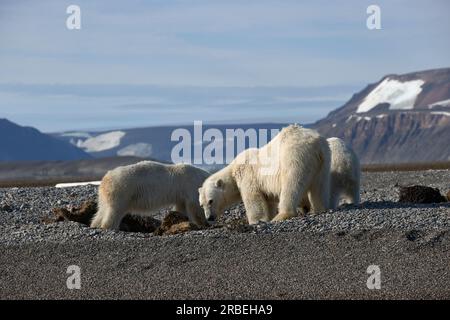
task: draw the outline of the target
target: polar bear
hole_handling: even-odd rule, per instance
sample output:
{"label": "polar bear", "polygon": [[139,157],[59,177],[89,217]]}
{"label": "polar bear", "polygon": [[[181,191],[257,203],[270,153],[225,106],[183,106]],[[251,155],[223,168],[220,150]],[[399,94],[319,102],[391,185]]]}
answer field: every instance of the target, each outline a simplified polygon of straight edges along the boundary
{"label": "polar bear", "polygon": [[174,210],[187,214],[191,222],[200,225],[206,224],[204,213],[198,203],[197,189],[210,174],[204,170],[185,164],[168,165],[152,161],[143,161],[132,165],[122,166],[108,172],[103,178],[100,185],[98,195],[98,210],[91,223],[91,227],[96,227],[106,229],[118,229],[122,218],[128,213],[146,215],[150,215],[159,209],[174,205]]}
{"label": "polar bear", "polygon": [[259,149],[247,149],[241,153],[226,167],[207,178],[199,190],[199,201],[204,210],[207,220],[214,220],[222,215],[225,209],[243,200],[246,211],[248,222],[253,225],[259,221],[279,221],[288,219],[297,215],[296,209],[304,195],[308,195],[313,211],[318,212],[328,209],[329,205],[330,163],[330,152],[327,141],[314,130],[303,128],[297,125],[291,125],[284,128],[267,144]]}
{"label": "polar bear", "polygon": [[[346,203],[353,204],[359,204],[360,200],[360,163],[358,157],[352,149],[346,145],[342,139],[334,137],[327,139],[331,153],[331,163],[330,172],[331,176],[330,185],[330,208],[335,209],[338,207],[340,200],[344,200]],[[308,198],[304,198],[301,205],[303,212],[309,211],[310,206]]]}

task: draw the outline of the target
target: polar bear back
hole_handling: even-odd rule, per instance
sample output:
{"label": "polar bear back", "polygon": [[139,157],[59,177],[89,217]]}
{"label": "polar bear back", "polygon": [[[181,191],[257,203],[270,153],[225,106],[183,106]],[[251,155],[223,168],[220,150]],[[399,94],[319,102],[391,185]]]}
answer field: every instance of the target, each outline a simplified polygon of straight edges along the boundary
{"label": "polar bear back", "polygon": [[128,196],[134,198],[147,197],[153,195],[157,195],[160,202],[165,203],[165,202],[172,203],[178,199],[196,199],[197,195],[197,189],[209,175],[209,173],[201,169],[189,165],[181,164],[172,165],[160,163],[153,161],[142,161],[132,165],[118,167],[108,172],[102,180],[103,193],[107,193],[108,198],[124,197]]}
{"label": "polar bear back", "polygon": [[328,145],[326,141],[317,131],[305,128],[295,125],[291,125],[285,128],[267,144],[259,149],[255,148],[248,149],[240,153],[231,164],[238,184],[245,174],[247,178],[251,176],[250,180],[254,182],[254,186],[245,186],[245,188],[256,188],[269,195],[279,195],[283,186],[283,180],[292,175],[297,176],[299,172],[303,173],[310,172],[318,172],[323,163],[330,161],[330,153]]}

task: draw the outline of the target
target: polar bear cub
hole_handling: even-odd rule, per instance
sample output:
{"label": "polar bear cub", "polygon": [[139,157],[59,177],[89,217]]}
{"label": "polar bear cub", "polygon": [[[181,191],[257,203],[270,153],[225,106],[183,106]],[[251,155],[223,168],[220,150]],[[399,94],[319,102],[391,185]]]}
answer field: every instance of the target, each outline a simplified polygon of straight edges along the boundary
{"label": "polar bear cub", "polygon": [[[330,186],[330,208],[335,209],[338,207],[340,201],[343,200],[347,203],[352,204],[359,204],[360,200],[360,163],[358,157],[352,149],[346,145],[342,139],[334,137],[327,139],[331,152],[331,164],[330,171],[331,175]],[[307,198],[304,198],[301,206],[303,211],[309,211],[310,206]]]}
{"label": "polar bear cub", "polygon": [[243,200],[249,223],[254,224],[260,221],[279,221],[291,218],[297,215],[296,209],[305,195],[309,198],[313,211],[319,212],[329,208],[330,160],[330,151],[326,139],[313,130],[303,128],[297,125],[291,125],[285,128],[267,144],[259,149],[249,149],[242,152],[226,167],[207,178],[199,190],[199,201],[204,210],[207,220],[213,220],[221,216],[226,208]]}
{"label": "polar bear cub", "polygon": [[171,165],[150,161],[143,161],[132,165],[122,166],[108,172],[101,181],[98,196],[98,210],[91,223],[91,227],[96,227],[106,229],[119,229],[122,218],[128,213],[146,215],[150,215],[159,209],[174,205],[174,210],[187,214],[191,222],[201,225],[206,223],[203,210],[199,207],[197,189],[210,174],[206,171],[189,165],[181,164]]}

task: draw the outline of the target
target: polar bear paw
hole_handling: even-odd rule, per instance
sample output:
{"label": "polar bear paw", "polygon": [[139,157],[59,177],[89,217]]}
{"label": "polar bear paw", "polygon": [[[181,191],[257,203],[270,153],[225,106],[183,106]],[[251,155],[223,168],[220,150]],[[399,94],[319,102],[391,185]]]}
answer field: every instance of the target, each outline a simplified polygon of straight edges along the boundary
{"label": "polar bear paw", "polygon": [[295,217],[295,215],[290,213],[279,213],[270,221],[275,222],[277,222],[287,220],[291,218]]}

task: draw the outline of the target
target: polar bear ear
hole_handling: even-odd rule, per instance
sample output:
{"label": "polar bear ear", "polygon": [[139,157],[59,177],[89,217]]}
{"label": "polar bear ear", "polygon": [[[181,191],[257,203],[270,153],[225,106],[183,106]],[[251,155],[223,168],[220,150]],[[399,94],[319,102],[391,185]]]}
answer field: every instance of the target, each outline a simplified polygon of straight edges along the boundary
{"label": "polar bear ear", "polygon": [[198,193],[201,194],[202,192],[202,188],[200,188],[202,187],[198,188]]}
{"label": "polar bear ear", "polygon": [[216,179],[215,186],[218,188],[222,188],[224,184],[222,179],[218,179],[217,181]]}

